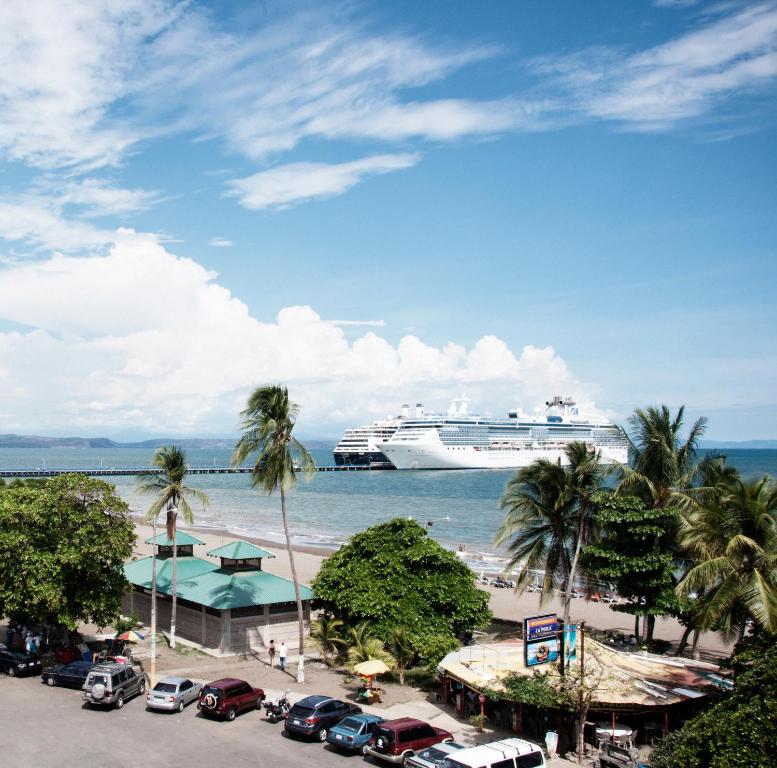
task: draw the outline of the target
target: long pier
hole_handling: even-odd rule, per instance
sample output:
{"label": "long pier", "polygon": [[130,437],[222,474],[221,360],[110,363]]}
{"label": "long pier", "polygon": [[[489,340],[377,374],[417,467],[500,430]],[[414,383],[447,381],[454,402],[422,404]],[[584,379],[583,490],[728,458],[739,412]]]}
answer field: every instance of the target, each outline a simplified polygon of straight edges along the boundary
{"label": "long pier", "polygon": [[[87,469],[0,469],[0,478],[44,478],[55,477],[68,474],[73,474],[98,477],[103,476],[133,476],[143,474],[161,474],[161,470],[154,468],[101,468]],[[374,463],[366,465],[332,465],[316,466],[315,471],[320,472],[393,470],[394,466],[389,463]],[[252,467],[239,466],[241,467],[189,467],[186,472],[193,475],[216,474],[247,474],[253,471]]]}

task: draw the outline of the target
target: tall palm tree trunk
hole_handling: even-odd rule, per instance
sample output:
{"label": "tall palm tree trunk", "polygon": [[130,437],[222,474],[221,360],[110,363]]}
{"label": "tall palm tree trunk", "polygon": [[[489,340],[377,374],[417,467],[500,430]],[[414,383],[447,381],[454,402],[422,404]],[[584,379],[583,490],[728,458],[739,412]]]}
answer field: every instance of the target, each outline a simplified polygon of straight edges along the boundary
{"label": "tall palm tree trunk", "polygon": [[563,621],[565,628],[568,624],[570,615],[571,595],[578,562],[582,546],[582,541],[583,537],[582,530],[582,517],[580,517],[578,526],[576,546],[567,581],[564,598],[564,604]]}
{"label": "tall palm tree trunk", "polygon": [[297,607],[299,640],[299,650],[297,676],[297,683],[304,683],[304,616],[300,591],[291,539],[289,531],[287,514],[285,500],[285,493],[282,486],[280,492],[282,518],[293,583],[294,587]]}
{"label": "tall palm tree trunk", "polygon": [[172,574],[172,601],[171,610],[170,633],[170,648],[176,649],[176,642],[175,638],[176,632],[177,587],[177,545],[175,542],[175,534],[174,532],[173,545]]}
{"label": "tall palm tree trunk", "polygon": [[680,640],[677,648],[674,654],[676,656],[681,656],[685,650],[687,646],[690,635],[694,628],[692,624],[688,624],[685,628],[682,636]]}
{"label": "tall palm tree trunk", "polygon": [[151,607],[151,655],[150,686],[153,687],[156,683],[156,654],[157,598],[157,577],[156,556],[157,552],[156,535],[156,521],[154,518],[152,527],[153,533],[152,558],[152,584]]}

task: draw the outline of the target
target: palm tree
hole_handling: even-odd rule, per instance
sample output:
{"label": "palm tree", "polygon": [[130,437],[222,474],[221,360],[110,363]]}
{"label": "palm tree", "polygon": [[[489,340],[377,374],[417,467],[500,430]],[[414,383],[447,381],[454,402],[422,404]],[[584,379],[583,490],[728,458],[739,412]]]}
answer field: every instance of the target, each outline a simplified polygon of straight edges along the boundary
{"label": "palm tree", "polygon": [[678,500],[676,494],[691,485],[694,473],[698,442],[706,429],[707,418],[699,418],[692,426],[684,441],[681,436],[684,417],[684,406],[680,407],[673,418],[668,407],[663,405],[659,407],[651,406],[644,410],[638,408],[629,419],[632,434],[628,435],[631,466],[622,466],[617,492],[639,497],[648,505],[664,508]]}
{"label": "palm tree", "polygon": [[405,671],[412,664],[416,657],[416,653],[411,644],[404,627],[400,626],[392,629],[391,635],[388,644],[387,649],[394,661],[398,672],[400,685],[404,685],[405,681]]}
{"label": "palm tree", "polygon": [[[648,506],[660,508],[683,504],[684,493],[693,483],[697,471],[696,458],[699,440],[706,430],[707,420],[703,417],[696,420],[683,441],[681,434],[684,422],[684,406],[680,406],[674,418],[666,404],[636,410],[629,419],[630,433],[626,434],[629,442],[630,466],[624,465],[620,467],[620,479],[615,493],[637,496]],[[645,619],[647,627],[646,636],[648,640],[652,639],[655,622],[655,615],[647,615]],[[639,613],[635,613],[635,634],[639,637]],[[673,529],[666,532],[669,539],[674,540],[677,532]]]}
{"label": "palm tree", "polygon": [[311,623],[310,630],[310,636],[320,647],[324,656],[325,663],[328,664],[330,654],[337,655],[341,647],[345,645],[345,641],[340,634],[340,630],[344,626],[344,622],[340,619],[327,614],[323,614],[315,621]]}
{"label": "palm tree", "polygon": [[581,550],[597,533],[593,523],[591,497],[601,487],[607,471],[601,462],[601,454],[592,452],[582,443],[571,443],[564,449],[568,465],[541,459],[520,470],[509,483],[499,503],[500,508],[509,510],[497,533],[496,544],[500,545],[509,541],[508,551],[511,556],[508,568],[519,568],[517,589],[522,590],[528,585],[532,570],[544,570],[541,603],[554,594],[555,582],[559,582],[564,592],[563,623],[569,622],[571,596]]}
{"label": "palm tree", "polygon": [[315,469],[315,463],[309,452],[292,434],[299,411],[298,406],[289,400],[287,388],[277,385],[258,387],[250,396],[246,407],[241,413],[242,419],[240,427],[243,433],[236,445],[232,458],[232,465],[242,464],[251,454],[256,456],[251,477],[251,485],[270,495],[277,489],[280,494],[282,520],[297,604],[299,639],[299,653],[297,682],[304,682],[304,616],[286,509],[286,493],[296,485],[298,470],[308,474]]}
{"label": "palm tree", "polygon": [[718,485],[701,487],[689,496],[695,501],[680,519],[679,542],[695,563],[677,586],[677,592],[683,598],[694,592],[705,592],[697,610],[701,628],[720,629],[731,636],[737,631],[743,636],[747,620],[751,617],[769,632],[777,631],[777,484],[766,476],[759,479],[741,480],[734,474],[720,472]]}
{"label": "palm tree", "polygon": [[168,540],[172,542],[173,551],[172,580],[172,598],[170,632],[170,647],[175,648],[177,597],[177,545],[175,541],[177,529],[177,516],[180,511],[186,523],[190,526],[194,521],[193,513],[187,497],[195,498],[205,506],[209,503],[208,495],[201,490],[187,486],[183,483],[187,472],[186,453],[178,446],[164,446],[157,449],[152,459],[152,465],[158,467],[161,472],[141,475],[136,490],[142,494],[158,494],[145,516],[145,522],[156,521],[162,509],[166,509],[166,529]]}
{"label": "palm tree", "polygon": [[378,638],[371,635],[368,622],[363,622],[349,629],[348,666],[352,669],[357,664],[372,659],[382,660],[389,668],[393,668],[395,661],[391,655],[386,649],[384,643]]}

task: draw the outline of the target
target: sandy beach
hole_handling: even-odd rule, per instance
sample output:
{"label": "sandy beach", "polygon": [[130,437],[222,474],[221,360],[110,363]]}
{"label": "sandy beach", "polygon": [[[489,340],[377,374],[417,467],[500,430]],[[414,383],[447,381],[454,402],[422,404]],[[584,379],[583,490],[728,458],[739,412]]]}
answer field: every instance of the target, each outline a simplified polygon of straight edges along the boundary
{"label": "sandy beach", "polygon": [[[540,607],[538,593],[516,594],[512,589],[481,586],[490,596],[490,605],[497,622],[521,622],[524,617],[544,613],[561,613],[563,609],[562,602],[558,597],[548,600]],[[633,632],[634,622],[632,615],[612,610],[609,605],[578,599],[572,601],[571,617],[574,622],[584,621],[587,626],[600,630],[623,631],[627,636]],[[323,560],[332,552],[314,547],[294,547],[296,569],[301,582],[308,584],[316,576]],[[243,537],[277,555],[262,562],[264,570],[285,578],[291,577],[287,551],[276,542],[254,537]],[[240,538],[226,530],[211,528],[199,528],[195,526],[185,530],[205,542],[204,546],[195,546],[195,556],[206,557],[205,552]],[[706,655],[718,657],[729,653],[731,646],[723,641],[717,633],[703,633],[699,643],[700,650]],[[683,627],[674,618],[660,618],[656,620],[655,637],[677,643],[683,632]],[[152,527],[136,519],[135,524],[137,535],[134,557],[144,557],[151,554],[151,546],[144,541],[152,536]],[[164,527],[158,526],[156,531],[161,532]]]}

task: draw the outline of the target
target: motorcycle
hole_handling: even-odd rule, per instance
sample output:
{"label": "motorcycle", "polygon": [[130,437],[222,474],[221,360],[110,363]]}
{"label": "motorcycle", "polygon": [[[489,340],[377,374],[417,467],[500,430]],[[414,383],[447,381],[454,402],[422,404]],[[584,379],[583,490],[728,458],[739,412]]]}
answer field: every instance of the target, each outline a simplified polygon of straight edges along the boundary
{"label": "motorcycle", "polygon": [[271,722],[276,723],[284,719],[292,707],[288,700],[288,689],[284,694],[275,701],[265,701],[263,705],[266,711],[267,719]]}

